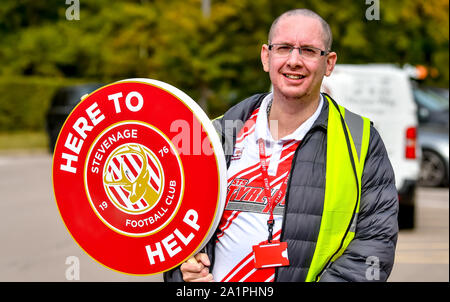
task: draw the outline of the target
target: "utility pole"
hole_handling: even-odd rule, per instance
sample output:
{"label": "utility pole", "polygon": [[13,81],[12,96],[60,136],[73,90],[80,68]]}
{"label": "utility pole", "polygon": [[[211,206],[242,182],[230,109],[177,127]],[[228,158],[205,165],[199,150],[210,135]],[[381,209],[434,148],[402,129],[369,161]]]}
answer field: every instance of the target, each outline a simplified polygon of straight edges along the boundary
{"label": "utility pole", "polygon": [[203,17],[205,18],[209,18],[210,16],[211,11],[211,7],[210,0],[202,0],[202,9]]}
{"label": "utility pole", "polygon": [[[207,83],[201,83],[200,90],[200,95],[199,104],[205,112],[207,115],[208,113],[208,100],[207,102],[208,95],[208,91],[209,91]],[[203,18],[208,19],[209,19],[211,12],[211,5],[210,0],[202,0],[202,12]]]}

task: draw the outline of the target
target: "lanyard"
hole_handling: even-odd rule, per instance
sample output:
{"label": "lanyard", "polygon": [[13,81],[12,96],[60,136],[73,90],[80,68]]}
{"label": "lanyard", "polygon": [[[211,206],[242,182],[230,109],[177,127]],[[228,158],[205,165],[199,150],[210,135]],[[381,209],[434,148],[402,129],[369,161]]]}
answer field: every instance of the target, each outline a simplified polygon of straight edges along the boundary
{"label": "lanyard", "polygon": [[281,200],[286,190],[288,180],[289,176],[289,172],[285,177],[281,186],[276,195],[272,197],[271,194],[268,172],[267,158],[265,150],[265,146],[264,142],[261,137],[258,141],[259,146],[260,168],[262,174],[264,186],[265,195],[267,199],[269,208],[270,215],[267,222],[269,235],[268,236],[268,242],[271,243],[273,230],[274,220],[273,213],[276,206]]}

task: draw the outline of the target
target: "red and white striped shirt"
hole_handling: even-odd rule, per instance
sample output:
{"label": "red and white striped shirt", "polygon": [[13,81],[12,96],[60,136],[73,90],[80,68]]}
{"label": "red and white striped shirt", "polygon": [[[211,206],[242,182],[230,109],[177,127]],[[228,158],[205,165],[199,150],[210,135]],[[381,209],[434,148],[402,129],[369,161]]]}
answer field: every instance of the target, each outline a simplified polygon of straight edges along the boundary
{"label": "red and white striped shirt", "polygon": [[[290,171],[293,156],[301,140],[317,118],[321,110],[323,102],[322,97],[315,113],[297,129],[292,133],[276,142],[272,137],[268,126],[267,113],[267,107],[272,100],[272,94],[269,94],[263,101],[260,107],[254,111],[243,127],[238,135],[228,171],[228,186],[226,204],[222,218],[220,222],[215,250],[215,264],[212,272],[215,280],[226,282],[274,282],[275,268],[255,269],[252,247],[266,241],[268,237],[267,221],[269,217],[269,208],[264,192],[263,178],[261,173],[258,141],[261,137],[264,140],[268,162],[268,174],[272,197],[276,194]],[[274,210],[274,217],[273,240],[276,241],[280,239],[282,221],[286,197],[282,196],[281,200]],[[271,123],[271,127],[278,126]]]}

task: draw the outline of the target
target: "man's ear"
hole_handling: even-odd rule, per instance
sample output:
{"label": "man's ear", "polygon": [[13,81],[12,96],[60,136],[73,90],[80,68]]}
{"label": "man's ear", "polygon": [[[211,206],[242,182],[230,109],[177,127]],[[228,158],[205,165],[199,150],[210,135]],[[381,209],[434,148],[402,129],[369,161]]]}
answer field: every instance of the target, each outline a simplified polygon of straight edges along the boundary
{"label": "man's ear", "polygon": [[268,45],[264,43],[261,49],[261,60],[263,67],[264,71],[269,72],[269,52]]}
{"label": "man's ear", "polygon": [[334,52],[330,52],[327,56],[327,66],[325,76],[329,77],[334,69],[337,59],[337,54]]}

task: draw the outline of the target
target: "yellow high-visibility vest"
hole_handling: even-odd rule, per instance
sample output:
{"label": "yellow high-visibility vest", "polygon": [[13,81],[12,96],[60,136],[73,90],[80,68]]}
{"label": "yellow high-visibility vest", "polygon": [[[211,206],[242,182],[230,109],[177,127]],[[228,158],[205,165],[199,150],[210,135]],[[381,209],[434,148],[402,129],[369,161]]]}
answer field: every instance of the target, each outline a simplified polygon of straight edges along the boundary
{"label": "yellow high-visibility vest", "polygon": [[361,182],[364,164],[368,149],[370,134],[370,120],[349,111],[334,102],[329,96],[324,95],[329,104],[329,108],[327,132],[326,177],[324,205],[318,238],[310,267],[306,278],[307,282],[318,281],[324,270],[343,253],[355,235],[356,223],[359,211],[361,192]]}

